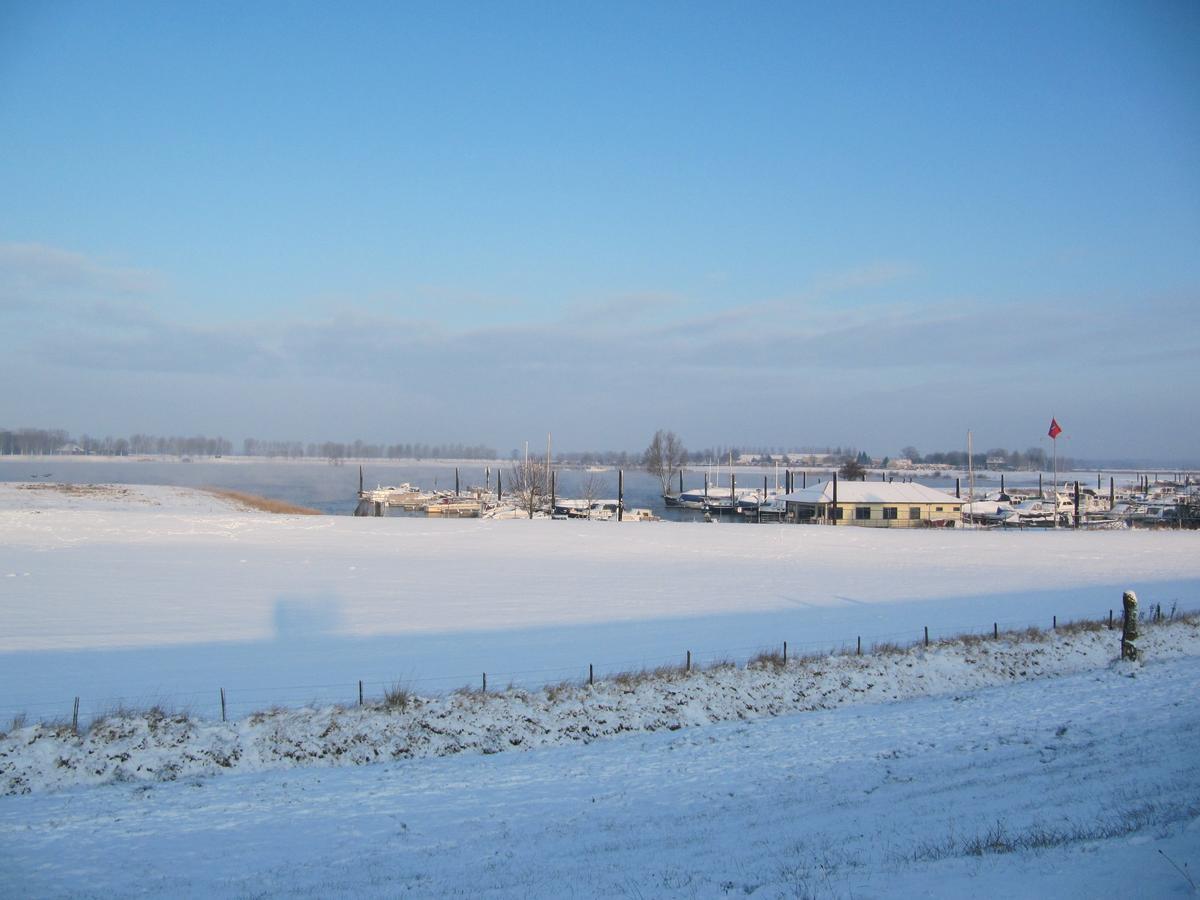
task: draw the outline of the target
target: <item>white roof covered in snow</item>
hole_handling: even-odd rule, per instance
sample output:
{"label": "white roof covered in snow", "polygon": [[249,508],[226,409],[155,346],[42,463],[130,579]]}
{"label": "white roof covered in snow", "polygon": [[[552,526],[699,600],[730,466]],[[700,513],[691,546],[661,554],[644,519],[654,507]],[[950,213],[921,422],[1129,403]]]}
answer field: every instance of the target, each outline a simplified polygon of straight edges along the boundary
{"label": "white roof covered in snow", "polygon": [[[916,503],[961,504],[962,500],[945,492],[916,483],[846,481],[838,480],[838,503],[895,504]],[[787,494],[783,499],[788,502],[809,503],[832,503],[833,483],[831,479],[825,483]]]}

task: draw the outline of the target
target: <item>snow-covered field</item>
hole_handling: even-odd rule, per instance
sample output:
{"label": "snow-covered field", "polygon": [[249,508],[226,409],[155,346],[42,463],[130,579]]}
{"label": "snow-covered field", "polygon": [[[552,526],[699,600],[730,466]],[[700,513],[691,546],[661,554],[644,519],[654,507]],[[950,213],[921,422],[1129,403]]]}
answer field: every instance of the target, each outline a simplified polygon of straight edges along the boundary
{"label": "snow-covered field", "polygon": [[[789,642],[792,654],[835,646],[933,636],[1104,615],[1132,587],[1146,607],[1199,606],[1200,563],[1195,534],[903,532],[775,526],[439,521],[268,516],[174,487],[60,492],[0,485],[0,714],[29,713],[29,725],[0,724],[0,766],[10,795],[0,797],[0,894],[15,896],[888,896],[1189,896],[1200,864],[1200,773],[1191,756],[1200,732],[1200,637],[1189,622],[1148,629],[1144,664],[1117,663],[1114,631],[1082,632],[796,662],[785,670],[729,668],[623,685],[603,673],[682,661],[687,648],[699,664]],[[583,678],[593,662],[600,684],[492,694],[446,694],[487,669],[493,689]],[[139,708],[158,702],[191,715],[93,718],[121,702]],[[73,696],[82,696],[80,738],[31,723],[68,717]],[[416,694],[403,710],[370,707],[398,679]],[[217,687],[227,687],[232,722],[218,722]],[[368,707],[355,708],[357,678],[366,680]]]}
{"label": "snow-covered field", "polygon": [[918,638],[927,625],[932,636],[1030,625],[1119,611],[1122,589],[1136,589],[1144,605],[1200,607],[1200,536],[1190,532],[1008,533],[666,523],[508,522],[279,516],[238,510],[211,496],[173,487],[115,487],[112,493],[60,493],[4,485],[0,495],[0,717],[62,718],[79,695],[83,719],[116,707],[163,702],[209,718],[219,714],[219,688],[225,688],[230,715],[241,716],[272,705],[356,700],[359,679],[372,697],[397,680],[424,694],[480,684],[485,671],[492,686],[534,685],[600,673],[681,662],[689,649],[698,663],[728,657],[743,661],[759,649],[788,643],[795,652]]}

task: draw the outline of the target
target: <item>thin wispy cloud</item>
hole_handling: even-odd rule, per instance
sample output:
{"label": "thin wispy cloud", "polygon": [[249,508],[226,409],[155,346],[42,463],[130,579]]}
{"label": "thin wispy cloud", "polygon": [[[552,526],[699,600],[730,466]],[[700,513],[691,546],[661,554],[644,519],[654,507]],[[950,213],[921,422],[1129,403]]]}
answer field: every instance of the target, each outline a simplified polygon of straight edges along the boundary
{"label": "thin wispy cloud", "polygon": [[0,243],[0,297],[10,302],[25,302],[48,301],[57,296],[72,296],[133,297],[163,290],[166,282],[161,276],[147,269],[115,265],[72,251],[36,243]]}

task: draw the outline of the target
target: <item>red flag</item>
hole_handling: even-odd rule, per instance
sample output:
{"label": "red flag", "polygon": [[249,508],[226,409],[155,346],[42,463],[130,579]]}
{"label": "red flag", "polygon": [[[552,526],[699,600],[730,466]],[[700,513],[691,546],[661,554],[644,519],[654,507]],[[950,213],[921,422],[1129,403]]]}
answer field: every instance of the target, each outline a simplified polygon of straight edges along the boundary
{"label": "red flag", "polygon": [[1062,431],[1062,429],[1053,416],[1052,421],[1048,433],[1049,437],[1055,440]]}

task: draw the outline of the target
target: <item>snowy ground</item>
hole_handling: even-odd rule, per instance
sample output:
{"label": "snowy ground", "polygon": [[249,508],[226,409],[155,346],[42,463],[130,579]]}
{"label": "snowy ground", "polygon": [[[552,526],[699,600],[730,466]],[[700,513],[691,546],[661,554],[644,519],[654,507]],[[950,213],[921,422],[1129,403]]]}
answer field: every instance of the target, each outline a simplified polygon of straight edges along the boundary
{"label": "snowy ground", "polygon": [[[1200,561],[1194,533],[883,532],[859,529],[285,517],[241,511],[211,497],[162,488],[66,495],[0,485],[0,713],[62,719],[82,694],[82,724],[119,702],[191,707],[190,720],[111,719],[82,738],[0,723],[7,790],[30,792],[0,796],[0,894],[7,896],[767,896],[1191,896],[1200,864],[1200,770],[1191,758],[1200,733],[1200,650],[1193,624],[1150,629],[1144,665],[1115,664],[1115,635],[1107,630],[1023,643],[1005,640],[804,663],[782,672],[727,669],[676,680],[508,696],[438,695],[488,669],[496,686],[583,678],[589,661],[601,672],[721,656],[744,657],[787,638],[794,653],[855,640],[916,640],[927,623],[933,636],[1105,614],[1132,587],[1146,606],[1200,606]],[[352,703],[361,677],[371,700],[398,677],[424,697],[405,711],[296,709],[313,698]],[[230,688],[232,723],[218,722],[217,686]],[[279,701],[292,710],[251,716]]]}
{"label": "snowy ground", "polygon": [[271,896],[718,897],[722,896],[993,897],[1192,897],[1192,890],[1170,861],[1194,875],[1200,866],[1200,773],[1190,752],[1200,734],[1200,658],[1193,656],[1132,666],[1114,663],[1083,673],[919,699],[605,739],[594,743],[491,755],[466,754],[350,768],[299,768],[154,784],[133,783],[0,798],[0,882],[9,896]]}
{"label": "snowy ground", "polygon": [[1119,610],[1121,590],[1135,588],[1145,605],[1200,607],[1200,535],[1174,532],[1020,533],[647,523],[500,522],[281,516],[236,510],[220,500],[178,488],[117,488],[129,494],[74,496],[4,485],[0,495],[0,717],[62,718],[79,695],[84,720],[122,704],[144,706],[161,701],[210,717],[219,713],[218,688],[225,687],[231,716],[241,716],[272,705],[355,700],[360,678],[371,697],[398,679],[423,693],[479,684],[485,670],[494,686],[579,679],[593,663],[598,673],[680,662],[689,648],[697,661],[746,657],[787,640],[794,652],[919,637],[927,624],[932,636],[1039,624]]}

